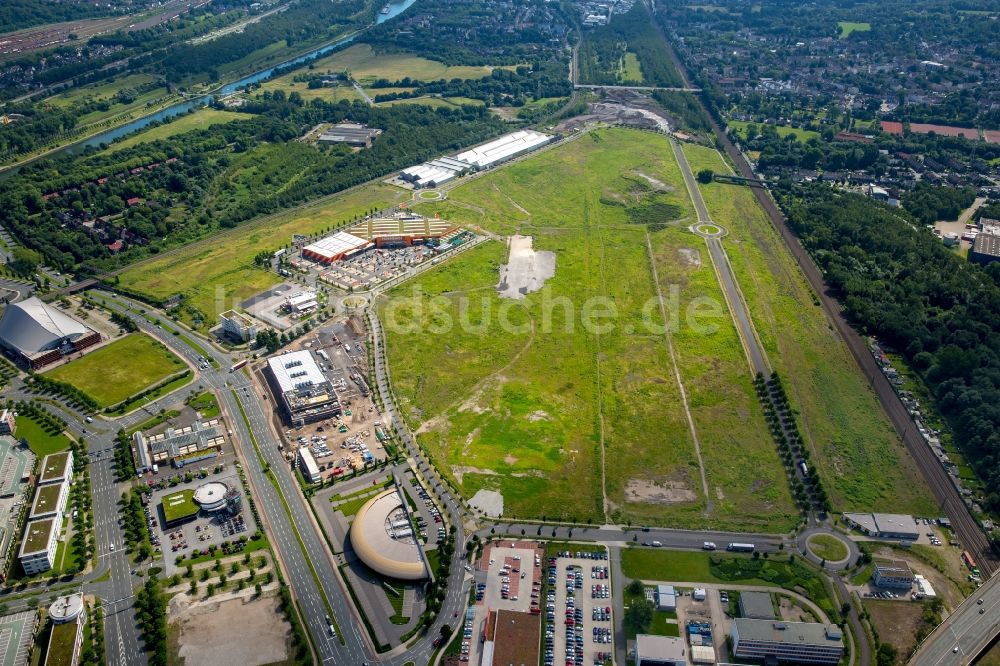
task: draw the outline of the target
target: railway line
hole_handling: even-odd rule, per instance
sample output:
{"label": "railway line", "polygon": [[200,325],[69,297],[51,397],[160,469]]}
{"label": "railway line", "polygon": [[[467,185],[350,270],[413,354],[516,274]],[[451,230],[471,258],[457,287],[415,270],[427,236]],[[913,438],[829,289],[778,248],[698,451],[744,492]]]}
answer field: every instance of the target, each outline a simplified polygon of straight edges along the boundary
{"label": "railway line", "polygon": [[[991,576],[1000,564],[985,535],[967,509],[952,481],[930,449],[922,439],[905,407],[898,398],[892,386],[879,369],[864,340],[848,321],[842,307],[825,283],[822,273],[789,227],[786,219],[768,192],[763,188],[751,188],[757,200],[764,209],[795,258],[811,286],[818,296],[829,318],[844,341],[878,397],[880,403],[917,464],[940,506],[949,519],[964,548],[973,554],[984,576]],[[729,139],[712,116],[706,110],[716,137],[742,177],[756,179],[755,175],[742,154]]]}

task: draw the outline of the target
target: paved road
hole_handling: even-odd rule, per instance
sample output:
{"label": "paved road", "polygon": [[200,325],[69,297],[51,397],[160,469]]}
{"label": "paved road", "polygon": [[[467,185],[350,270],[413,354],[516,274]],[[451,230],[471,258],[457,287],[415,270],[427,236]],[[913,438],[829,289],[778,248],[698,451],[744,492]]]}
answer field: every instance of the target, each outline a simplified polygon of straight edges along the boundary
{"label": "paved road", "polygon": [[[987,647],[1000,631],[1000,575],[989,580],[961,605],[929,636],[925,639],[909,662],[910,666],[931,666],[954,665],[965,666],[972,663],[983,649]],[[977,603],[981,598],[982,604]]]}
{"label": "paved road", "polygon": [[[880,403],[921,470],[939,505],[950,520],[963,546],[973,554],[982,572],[988,576],[997,569],[1000,563],[979,526],[970,514],[947,473],[916,429],[908,412],[875,362],[864,339],[851,326],[836,296],[825,284],[822,273],[788,226],[786,220],[767,190],[760,188],[751,188],[754,195],[767,213],[799,265],[813,290],[817,294],[828,317],[847,346],[878,397]],[[739,175],[748,178],[756,177],[743,155],[732,143],[706,109],[716,137],[736,167]]]}
{"label": "paved road", "polygon": [[[400,666],[410,660],[425,664],[433,650],[431,643],[444,623],[458,624],[453,614],[464,612],[467,595],[460,558],[465,553],[461,507],[431,470],[415,447],[410,451],[419,475],[428,480],[427,488],[443,499],[438,503],[458,529],[447,595],[436,623],[427,635],[412,643],[409,649],[399,648],[383,655],[375,655],[361,623],[354,615],[351,601],[332,560],[332,556],[282,454],[270,423],[270,405],[243,372],[228,373],[232,358],[205,343],[204,347],[221,367],[201,372],[200,383],[216,391],[242,446],[243,458],[265,524],[270,530],[275,548],[287,572],[289,584],[305,615],[305,622],[322,662],[357,664],[374,661]],[[191,348],[178,336],[166,335],[142,317],[135,317],[137,324],[145,331],[159,336],[162,341],[190,361],[197,360],[199,352]],[[263,465],[251,446],[250,429],[254,434],[264,460],[282,490],[280,495],[265,474]],[[330,610],[343,635],[345,646],[329,637],[325,617]],[[128,300],[101,292],[110,307],[126,313]],[[177,327],[160,313],[147,308],[145,314],[173,327]],[[377,364],[385,388],[386,377],[384,363]],[[241,404],[251,425],[249,431],[240,413]],[[390,404],[390,421],[400,425]],[[382,359],[381,345],[376,344],[376,359]],[[290,520],[282,500],[282,494],[291,514]],[[412,447],[408,433],[403,442]],[[309,564],[316,570],[317,585]],[[296,528],[302,544],[296,539]]]}
{"label": "paved road", "polygon": [[[760,373],[766,376],[770,375],[770,367],[764,351],[758,340],[749,312],[738,286],[726,253],[718,236],[705,237],[705,239],[731,314],[754,374]],[[669,138],[675,156],[680,167],[691,199],[695,206],[699,224],[714,224],[708,212],[702,196],[682,149],[674,138]]]}

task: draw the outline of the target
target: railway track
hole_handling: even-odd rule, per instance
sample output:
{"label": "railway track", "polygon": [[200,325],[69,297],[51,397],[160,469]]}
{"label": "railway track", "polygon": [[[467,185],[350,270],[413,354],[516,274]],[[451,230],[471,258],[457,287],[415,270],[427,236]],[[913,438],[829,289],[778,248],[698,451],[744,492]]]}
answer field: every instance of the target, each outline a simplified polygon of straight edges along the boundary
{"label": "railway track", "polygon": [[[785,217],[767,191],[762,188],[751,188],[754,194],[789,248],[813,289],[817,293],[828,316],[845,342],[878,397],[879,401],[920,469],[942,509],[951,521],[954,530],[965,548],[975,556],[981,572],[986,576],[992,575],[1000,564],[985,535],[967,509],[950,478],[933,453],[923,440],[893,388],[876,364],[865,341],[847,320],[842,307],[825,283],[822,273],[789,227]],[[751,179],[757,178],[742,154],[728,138],[707,110],[714,133],[741,176]]]}
{"label": "railway track", "polygon": [[[818,296],[825,311],[875,392],[883,409],[915,461],[944,513],[951,521],[953,529],[963,545],[974,557],[984,578],[991,576],[1000,568],[1000,562],[983,532],[968,510],[949,476],[919,434],[910,417],[891,385],[882,373],[861,336],[848,322],[841,306],[827,286],[820,270],[788,225],[785,217],[765,188],[752,186],[751,190],[788,247],[812,288]],[[757,178],[741,152],[733,144],[706,107],[700,95],[693,96],[709,121],[714,135],[735,167],[739,176],[753,180]],[[668,54],[686,86],[690,86],[688,72],[664,33]]]}

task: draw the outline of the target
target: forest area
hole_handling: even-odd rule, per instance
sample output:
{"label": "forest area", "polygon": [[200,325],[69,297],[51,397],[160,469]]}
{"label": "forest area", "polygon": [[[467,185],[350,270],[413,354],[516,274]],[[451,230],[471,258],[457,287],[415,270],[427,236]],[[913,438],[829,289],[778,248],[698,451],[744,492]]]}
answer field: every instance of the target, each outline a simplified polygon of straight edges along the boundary
{"label": "forest area", "polygon": [[[200,238],[220,228],[232,228],[248,220],[374,179],[395,170],[490,138],[504,131],[503,122],[482,108],[434,109],[418,105],[372,107],[361,103],[312,101],[306,104],[297,93],[264,92],[241,109],[255,116],[111,151],[92,149],[81,155],[59,155],[24,167],[17,178],[0,183],[0,223],[54,267],[90,275]],[[354,152],[345,147],[320,148],[294,140],[319,122],[340,122],[348,119],[385,130],[371,149]]]}
{"label": "forest area", "polygon": [[901,352],[934,394],[937,407],[952,428],[956,442],[984,484],[988,509],[1000,510],[1000,262],[985,269],[961,259],[904,212],[881,205],[861,195],[843,193],[818,184],[797,186],[786,184],[774,190],[790,224],[825,274],[825,279],[836,292],[854,326]]}
{"label": "forest area", "polygon": [[[626,14],[615,14],[609,24],[585,31],[579,51],[580,83],[599,85],[641,85],[668,87],[680,87],[684,83],[672,63],[663,38],[644,4],[637,1]],[[626,73],[623,64],[630,54],[636,58],[641,69],[641,80],[636,80]]]}

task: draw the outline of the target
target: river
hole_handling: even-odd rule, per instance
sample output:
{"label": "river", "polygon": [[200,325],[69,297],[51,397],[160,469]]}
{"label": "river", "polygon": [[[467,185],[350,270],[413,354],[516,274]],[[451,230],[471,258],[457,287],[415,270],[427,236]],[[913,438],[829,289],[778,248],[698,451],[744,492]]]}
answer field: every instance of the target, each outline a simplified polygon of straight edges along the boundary
{"label": "river", "polygon": [[[356,39],[366,29],[362,29],[354,34],[317,48],[307,53],[274,66],[226,84],[214,92],[175,104],[159,111],[68,145],[58,150],[28,161],[32,161],[64,152],[74,153],[91,146],[98,146],[103,143],[110,143],[116,139],[132,133],[149,125],[186,112],[196,107],[211,103],[218,96],[225,96],[247,85],[268,79],[276,69],[290,65],[302,63],[311,58],[324,55]],[[401,14],[417,1],[415,0],[403,0],[388,3],[389,13],[377,13],[376,24],[380,24]],[[19,167],[10,167],[0,174],[0,178],[8,177],[17,171]]]}

